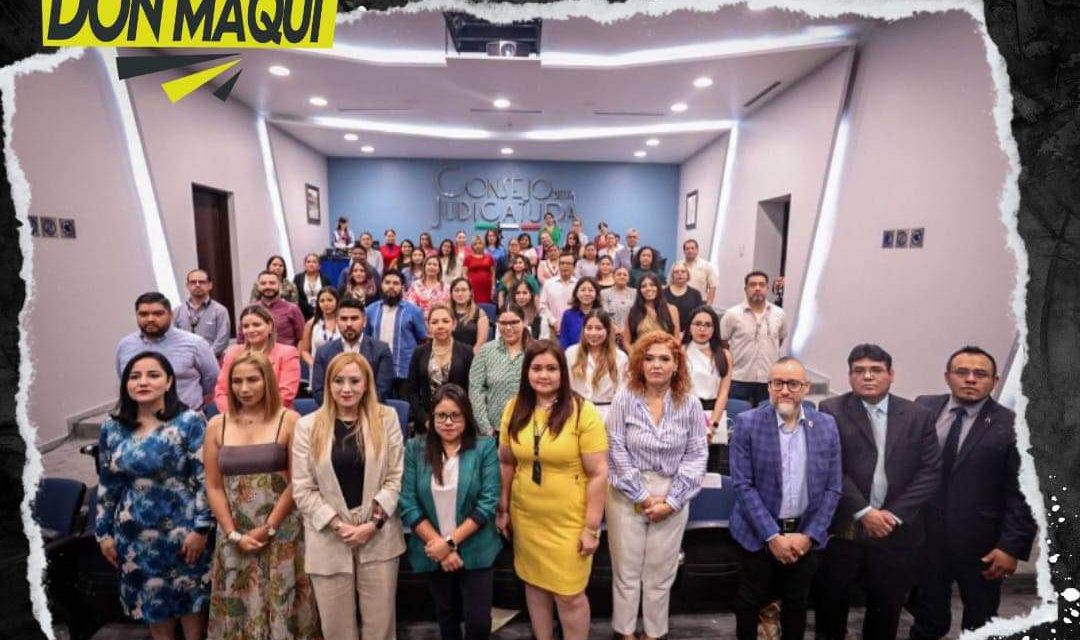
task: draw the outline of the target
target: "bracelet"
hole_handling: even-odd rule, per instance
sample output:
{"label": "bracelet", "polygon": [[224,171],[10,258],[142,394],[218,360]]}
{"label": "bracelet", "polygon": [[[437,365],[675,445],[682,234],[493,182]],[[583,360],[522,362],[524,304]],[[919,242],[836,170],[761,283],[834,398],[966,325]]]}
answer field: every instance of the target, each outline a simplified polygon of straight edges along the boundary
{"label": "bracelet", "polygon": [[595,539],[599,540],[601,536],[601,533],[599,529],[591,529],[587,527],[583,527],[583,531],[588,534]]}

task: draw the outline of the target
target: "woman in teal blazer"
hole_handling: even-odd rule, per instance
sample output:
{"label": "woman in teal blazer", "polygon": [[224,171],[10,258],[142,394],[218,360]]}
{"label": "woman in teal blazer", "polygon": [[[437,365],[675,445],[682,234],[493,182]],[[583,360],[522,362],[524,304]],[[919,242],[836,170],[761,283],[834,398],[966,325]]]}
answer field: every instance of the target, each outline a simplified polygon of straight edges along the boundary
{"label": "woman in teal blazer", "polygon": [[491,631],[491,609],[493,585],[492,565],[503,544],[494,526],[494,514],[501,493],[497,447],[494,438],[480,436],[466,391],[456,384],[445,384],[434,394],[426,436],[414,438],[407,443],[399,508],[402,521],[413,533],[408,540],[408,558],[415,572],[430,573],[430,586],[442,640],[460,640],[463,620],[466,640],[489,638]]}

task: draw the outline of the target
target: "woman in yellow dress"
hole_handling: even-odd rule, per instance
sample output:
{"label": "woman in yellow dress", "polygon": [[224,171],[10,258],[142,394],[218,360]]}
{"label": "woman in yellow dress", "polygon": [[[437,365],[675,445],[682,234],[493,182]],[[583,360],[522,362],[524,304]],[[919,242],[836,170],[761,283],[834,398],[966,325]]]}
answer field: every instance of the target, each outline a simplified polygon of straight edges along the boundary
{"label": "woman in yellow dress", "polygon": [[502,416],[499,452],[502,488],[496,523],[503,536],[513,535],[515,572],[526,585],[526,599],[534,635],[539,640],[554,639],[553,603],[557,609],[565,640],[586,640],[589,631],[590,605],[584,592],[591,570],[592,556],[598,547],[608,479],[606,430],[598,409],[573,392],[566,359],[558,343],[542,340],[530,342],[524,357],[522,379],[518,394],[508,405]]}

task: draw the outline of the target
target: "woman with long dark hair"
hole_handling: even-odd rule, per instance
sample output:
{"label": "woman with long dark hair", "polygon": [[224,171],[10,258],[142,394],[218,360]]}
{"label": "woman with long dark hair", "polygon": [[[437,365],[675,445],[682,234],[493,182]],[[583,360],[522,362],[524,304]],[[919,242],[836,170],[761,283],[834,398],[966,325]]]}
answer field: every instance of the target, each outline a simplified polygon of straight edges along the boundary
{"label": "woman with long dark hair", "polygon": [[710,417],[710,439],[716,433],[719,443],[727,443],[727,433],[725,412],[732,379],[733,363],[731,352],[723,346],[720,337],[720,323],[716,311],[704,304],[690,314],[689,329],[683,337],[683,345],[692,386],[692,393],[700,400],[703,407]]}
{"label": "woman with long dark hair", "polygon": [[531,287],[534,293],[540,293],[540,283],[530,271],[527,259],[521,255],[509,257],[509,264],[507,269],[496,285],[498,306],[502,307],[510,298],[509,294],[517,282],[525,282]]}
{"label": "woman with long dark hair", "polygon": [[565,244],[562,249],[562,255],[572,255],[577,262],[582,256],[583,246],[579,235],[572,232],[567,234]]}
{"label": "woman with long dark hair", "polygon": [[452,310],[444,302],[432,305],[427,318],[428,334],[431,340],[418,346],[413,353],[409,369],[409,400],[415,414],[414,425],[418,432],[426,428],[431,410],[434,394],[445,384],[456,384],[468,390],[470,368],[474,357],[472,346],[455,340],[453,335],[455,320]]}
{"label": "woman with long dark hair", "polygon": [[421,232],[418,237],[418,248],[424,251],[425,256],[438,255],[438,250],[434,247],[431,235],[427,232]]}
{"label": "woman with long dark hair", "polygon": [[298,304],[306,321],[314,316],[319,292],[324,288],[331,285],[329,279],[319,271],[321,267],[319,255],[315,253],[308,253],[304,259],[304,270],[294,276],[293,283],[299,293]]}
{"label": "woman with long dark hair", "polygon": [[455,318],[454,339],[468,345],[476,352],[487,342],[490,332],[490,321],[486,313],[480,308],[475,299],[473,286],[469,279],[464,277],[459,277],[452,282],[450,289],[450,305]]}
{"label": "woman with long dark hair", "polygon": [[494,262],[497,272],[500,272],[506,268],[507,249],[502,246],[502,237],[500,232],[496,229],[486,229],[484,236],[484,252],[491,257]]}
{"label": "woman with long dark hair", "polygon": [[559,325],[559,341],[564,350],[579,342],[586,315],[594,309],[600,307],[599,296],[599,287],[595,279],[590,277],[584,277],[577,281],[572,292],[569,308],[564,311]]}
{"label": "woman with long dark hair", "polygon": [[352,263],[349,268],[348,275],[342,295],[355,299],[366,305],[379,298],[379,290],[373,270],[366,261]]}
{"label": "woman with long dark hair", "polygon": [[306,323],[304,333],[301,339],[299,347],[300,357],[309,366],[309,372],[314,365],[314,358],[320,347],[340,337],[336,321],[337,307],[341,297],[336,289],[328,286],[318,293],[315,315]]}
{"label": "woman with long dark hair", "polygon": [[499,459],[495,439],[480,434],[466,391],[452,382],[439,388],[432,397],[433,411],[428,415],[427,436],[412,438],[406,446],[403,482],[399,505],[403,523],[413,532],[408,541],[408,558],[415,572],[428,574],[431,593],[436,605],[436,617],[443,640],[461,639],[461,622],[465,624],[465,638],[479,640],[490,637],[493,584],[493,564],[503,544],[495,528],[495,511],[500,495]]}
{"label": "woman with long dark hair", "polygon": [[324,380],[327,397],[319,410],[298,419],[292,446],[293,497],[304,521],[305,568],[313,584],[323,635],[328,640],[358,640],[356,604],[359,600],[363,640],[391,640],[396,637],[396,593],[399,557],[405,550],[402,527],[397,508],[403,470],[403,436],[395,410],[378,403],[374,374],[365,357],[346,351],[330,360]]}
{"label": "woman with long dark hair", "polygon": [[684,354],[677,341],[668,333],[652,332],[642,336],[630,352],[629,385],[617,393],[607,415],[606,426],[610,439],[609,461],[611,482],[605,515],[612,566],[613,607],[612,624],[615,634],[626,640],[635,639],[639,604],[644,617],[644,639],[654,640],[667,634],[670,592],[677,573],[681,544],[689,513],[689,503],[700,490],[705,475],[708,452],[704,411],[690,392],[690,383]]}
{"label": "woman with long dark hair", "polygon": [[554,632],[553,606],[557,608],[565,640],[583,640],[589,635],[590,605],[584,591],[591,571],[592,556],[598,548],[607,482],[607,439],[602,418],[595,407],[572,392],[566,358],[557,343],[546,340],[531,342],[526,349],[520,391],[503,412],[499,450],[502,484],[497,520],[500,531],[513,538],[515,572],[525,584],[527,605],[534,635],[541,640],[552,640]]}
{"label": "woman with long dark hair", "polygon": [[173,640],[178,619],[188,640],[204,638],[210,597],[210,557],[206,539],[213,526],[213,517],[207,501],[205,472],[201,452],[207,424],[201,413],[189,410],[177,397],[175,372],[167,358],[160,353],[145,351],[132,357],[122,371],[118,407],[101,429],[99,444],[99,482],[94,533],[105,559],[120,572],[120,599],[125,615],[148,625],[154,640]]}
{"label": "woman with long dark hair", "polygon": [[532,287],[523,281],[518,281],[511,291],[512,299],[506,301],[500,308],[510,304],[515,304],[521,307],[525,313],[525,325],[531,337],[537,339],[546,339],[549,326],[543,320],[538,307],[537,294]]}
{"label": "woman with long dark hair", "polygon": [[459,255],[456,250],[454,242],[449,239],[444,239],[440,244],[438,250],[438,255],[442,269],[442,276],[445,283],[450,284],[456,279],[462,276],[462,269]]}
{"label": "woman with long dark hair", "polygon": [[304,569],[302,521],[295,509],[289,470],[289,451],[298,414],[283,407],[270,361],[260,352],[247,352],[236,358],[224,372],[228,380],[228,409],[211,420],[202,453],[206,467],[208,500],[220,527],[213,562],[209,636],[213,640],[322,639],[311,582]]}
{"label": "woman with long dark hair", "polygon": [[665,285],[665,277],[661,269],[661,260],[659,252],[653,247],[645,246],[640,249],[634,257],[631,271],[630,272],[630,285],[633,287],[639,287],[643,277],[649,274],[653,275],[658,279],[661,286]]}
{"label": "woman with long dark hair", "polygon": [[661,292],[662,284],[659,278],[654,274],[649,273],[642,277],[634,304],[628,313],[626,326],[624,330],[624,345],[630,349],[638,337],[652,331],[664,331],[675,337],[676,341],[680,340],[678,309],[664,300]]}

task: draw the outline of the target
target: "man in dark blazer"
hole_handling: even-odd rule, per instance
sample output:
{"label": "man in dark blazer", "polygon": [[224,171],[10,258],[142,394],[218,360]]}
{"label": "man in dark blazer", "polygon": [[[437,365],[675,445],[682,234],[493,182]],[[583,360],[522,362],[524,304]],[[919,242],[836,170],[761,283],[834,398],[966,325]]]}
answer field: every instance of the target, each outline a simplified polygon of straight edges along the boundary
{"label": "man in dark blazer", "polygon": [[730,521],[730,533],[740,546],[738,570],[739,585],[734,604],[738,640],[757,640],[758,611],[777,596],[781,598],[780,632],[785,639],[803,639],[811,583],[842,488],[840,442],[834,419],[801,403],[810,387],[804,366],[797,360],[788,356],[777,361],[770,370],[768,385],[771,403],[738,415],[730,445],[731,475],[736,498]]}
{"label": "man in dark blazer", "polygon": [[339,302],[337,313],[337,327],[342,337],[322,345],[316,352],[312,369],[311,386],[312,398],[320,405],[322,404],[326,369],[333,358],[346,350],[358,353],[368,361],[375,376],[375,382],[378,399],[382,401],[388,397],[394,377],[393,360],[388,345],[370,336],[364,336],[364,326],[366,322],[366,312],[362,303],[354,299],[346,297]]}
{"label": "man in dark blazer", "polygon": [[866,609],[861,636],[868,640],[893,640],[896,636],[901,610],[917,577],[917,553],[923,542],[922,511],[937,489],[940,476],[940,451],[930,412],[910,401],[889,393],[894,376],[891,356],[878,345],[861,344],[854,347],[848,358],[850,392],[821,402],[819,409],[835,418],[840,434],[843,464],[843,493],[831,526],[831,537],[815,579],[814,592],[816,638],[830,640],[842,640],[846,635],[851,584],[858,583],[866,593]]}
{"label": "man in dark blazer", "polygon": [[980,627],[997,614],[1002,578],[1015,572],[1018,560],[1028,560],[1037,528],[1018,481],[1019,458],[1014,427],[1015,413],[989,397],[998,380],[995,358],[978,347],[966,346],[949,356],[945,376],[950,394],[920,397],[915,401],[930,410],[942,448],[942,485],[928,507],[926,520],[927,542],[913,609],[915,620],[910,637],[916,640],[935,640],[948,634],[951,623],[951,585],[956,581],[964,604],[962,622],[964,631]]}

